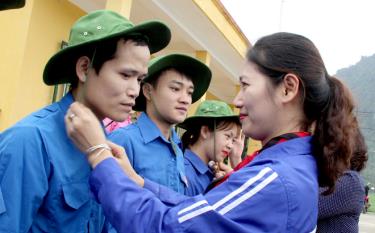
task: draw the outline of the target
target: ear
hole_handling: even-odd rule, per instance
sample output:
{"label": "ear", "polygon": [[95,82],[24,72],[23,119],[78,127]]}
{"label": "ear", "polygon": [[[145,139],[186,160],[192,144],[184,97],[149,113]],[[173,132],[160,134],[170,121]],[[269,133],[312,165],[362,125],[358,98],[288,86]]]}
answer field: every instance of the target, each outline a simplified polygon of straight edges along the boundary
{"label": "ear", "polygon": [[299,86],[301,85],[300,80],[295,74],[293,74],[289,73],[285,75],[282,83],[280,86],[279,94],[281,95],[281,99],[284,104],[293,100],[298,96]]}
{"label": "ear", "polygon": [[87,56],[83,56],[79,58],[78,59],[76,63],[76,72],[77,76],[79,79],[79,81],[84,83],[86,81],[89,68],[91,60]]}
{"label": "ear", "polygon": [[201,137],[204,139],[205,139],[209,138],[211,133],[208,127],[206,126],[201,126],[200,133]]}
{"label": "ear", "polygon": [[144,83],[142,86],[142,90],[143,94],[147,100],[151,100],[151,92],[153,87],[152,86],[150,83]]}

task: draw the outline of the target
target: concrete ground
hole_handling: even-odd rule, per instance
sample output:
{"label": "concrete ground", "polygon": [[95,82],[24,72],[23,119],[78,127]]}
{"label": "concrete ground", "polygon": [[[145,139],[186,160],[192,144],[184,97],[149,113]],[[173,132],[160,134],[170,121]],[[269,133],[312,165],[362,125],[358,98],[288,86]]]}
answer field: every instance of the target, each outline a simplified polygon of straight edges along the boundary
{"label": "concrete ground", "polygon": [[375,213],[368,213],[364,214],[361,214],[359,224],[359,233],[375,233]]}

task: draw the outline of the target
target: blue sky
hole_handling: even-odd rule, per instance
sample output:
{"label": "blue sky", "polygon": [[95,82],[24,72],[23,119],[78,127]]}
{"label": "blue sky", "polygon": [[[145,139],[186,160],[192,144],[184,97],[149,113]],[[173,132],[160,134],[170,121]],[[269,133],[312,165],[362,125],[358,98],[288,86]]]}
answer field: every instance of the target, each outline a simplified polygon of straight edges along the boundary
{"label": "blue sky", "polygon": [[279,31],[286,31],[304,35],[313,41],[319,50],[330,74],[334,74],[338,69],[343,68],[356,63],[360,60],[361,56],[367,56],[375,54],[375,0],[220,0],[224,5],[253,45],[258,38]]}

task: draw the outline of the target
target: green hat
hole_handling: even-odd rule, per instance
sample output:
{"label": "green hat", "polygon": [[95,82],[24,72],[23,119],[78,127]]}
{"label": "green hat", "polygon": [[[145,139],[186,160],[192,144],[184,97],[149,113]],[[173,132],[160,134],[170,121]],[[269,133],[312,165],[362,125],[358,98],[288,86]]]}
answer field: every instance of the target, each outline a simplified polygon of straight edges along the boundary
{"label": "green hat", "polygon": [[233,113],[232,109],[225,102],[213,100],[204,100],[198,107],[194,115],[185,119],[185,121],[176,126],[187,130],[191,127],[193,127],[207,121],[208,120],[218,119],[223,120],[227,119],[228,120],[232,120],[238,122],[239,125],[240,123],[239,116]]}
{"label": "green hat", "polygon": [[131,21],[117,13],[109,10],[97,10],[99,11],[94,11],[78,19],[71,29],[68,46],[64,48],[51,57],[47,63],[44,70],[43,77],[44,81],[47,85],[51,85],[72,82],[75,76],[75,65],[79,56],[82,56],[82,52],[94,45],[100,42],[115,38],[119,38],[130,35],[144,35],[148,40],[149,49],[151,53],[157,52],[167,46],[171,38],[171,33],[169,29],[164,23],[157,21],[151,21],[142,23],[135,26]]}
{"label": "green hat", "polygon": [[1,0],[0,5],[0,10],[16,9],[24,7],[25,3],[25,0]]}
{"label": "green hat", "polygon": [[[193,103],[200,99],[207,90],[210,84],[212,74],[209,68],[205,64],[194,58],[186,55],[180,54],[170,54],[163,56],[157,57],[151,60],[148,67],[148,74],[143,81],[148,82],[158,77],[162,71],[166,70],[170,68],[175,68],[191,78],[194,85],[194,90],[192,96],[192,101]],[[140,93],[136,100],[136,105],[132,108],[137,111],[145,111],[146,107],[146,99],[141,90]]]}

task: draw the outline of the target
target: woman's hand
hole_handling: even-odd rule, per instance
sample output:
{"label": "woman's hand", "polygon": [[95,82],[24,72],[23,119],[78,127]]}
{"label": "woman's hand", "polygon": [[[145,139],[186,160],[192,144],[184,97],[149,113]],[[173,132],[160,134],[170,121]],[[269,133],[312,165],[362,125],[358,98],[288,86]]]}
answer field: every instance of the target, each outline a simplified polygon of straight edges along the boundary
{"label": "woman's hand", "polygon": [[64,118],[66,127],[67,133],[69,137],[80,150],[84,153],[91,147],[97,145],[106,143],[106,138],[102,127],[99,121],[92,111],[79,102],[73,102],[70,106]]}

